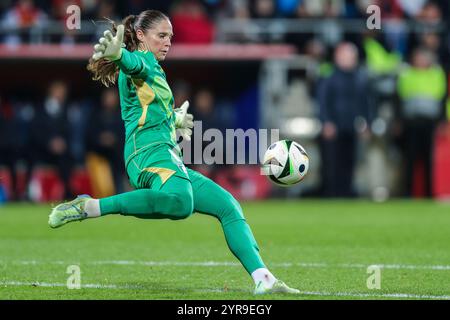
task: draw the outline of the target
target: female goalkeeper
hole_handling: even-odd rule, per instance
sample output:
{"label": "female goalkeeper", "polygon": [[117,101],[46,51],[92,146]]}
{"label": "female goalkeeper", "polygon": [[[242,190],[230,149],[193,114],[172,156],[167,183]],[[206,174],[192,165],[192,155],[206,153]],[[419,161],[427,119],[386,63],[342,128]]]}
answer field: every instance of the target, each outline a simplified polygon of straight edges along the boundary
{"label": "female goalkeeper", "polygon": [[176,129],[180,130],[180,134],[186,139],[190,140],[193,116],[187,113],[188,101],[174,111],[174,98],[166,80],[166,75],[158,62],[165,59],[171,46],[172,28],[169,18],[159,11],[147,10],[137,16],[131,15],[125,18],[117,28],[113,25],[114,36],[109,29],[94,47],[94,53],[88,64],[88,70],[93,73],[93,79],[101,81],[105,86],[114,85],[117,81],[119,90],[122,118],[125,125],[126,134],[124,155],[126,169],[131,185],[137,190],[100,199],[94,199],[88,196],[79,196],[75,200],[55,206],[49,217],[49,225],[54,229],[69,222],[102,216],[109,214],[118,214],[147,219],[184,219],[196,212],[213,216],[220,221],[229,248],[252,277],[256,285],[254,293],[259,294],[279,292],[288,293],[298,293],[298,290],[290,288],[281,281],[276,279],[264,264],[259,254],[259,249],[238,202],[224,189],[199,173],[184,166],[179,148],[176,142]]}

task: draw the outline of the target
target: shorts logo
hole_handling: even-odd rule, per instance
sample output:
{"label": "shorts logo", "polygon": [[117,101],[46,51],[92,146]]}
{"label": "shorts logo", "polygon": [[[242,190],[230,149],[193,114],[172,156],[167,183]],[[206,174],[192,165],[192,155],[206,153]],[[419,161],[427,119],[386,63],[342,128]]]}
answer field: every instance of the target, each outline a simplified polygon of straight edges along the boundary
{"label": "shorts logo", "polygon": [[188,173],[186,168],[181,159],[176,153],[169,149],[168,150],[172,157],[172,159],[177,166],[188,176]]}
{"label": "shorts logo", "polygon": [[177,165],[188,177],[188,173],[185,166],[183,165],[185,164],[180,163],[182,164],[177,164]]}

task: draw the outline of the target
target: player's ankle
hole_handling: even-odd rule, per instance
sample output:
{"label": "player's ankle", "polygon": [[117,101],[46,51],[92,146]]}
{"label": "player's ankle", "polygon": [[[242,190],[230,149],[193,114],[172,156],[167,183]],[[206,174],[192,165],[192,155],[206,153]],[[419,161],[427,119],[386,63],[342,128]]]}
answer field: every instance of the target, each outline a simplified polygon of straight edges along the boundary
{"label": "player's ankle", "polygon": [[97,199],[91,199],[87,200],[84,207],[84,211],[86,212],[88,218],[93,218],[98,217],[101,215],[100,206],[100,201]]}
{"label": "player's ankle", "polygon": [[259,268],[254,271],[253,271],[251,275],[256,285],[260,282],[262,282],[265,288],[271,288],[276,281],[277,280],[271,272],[266,268]]}

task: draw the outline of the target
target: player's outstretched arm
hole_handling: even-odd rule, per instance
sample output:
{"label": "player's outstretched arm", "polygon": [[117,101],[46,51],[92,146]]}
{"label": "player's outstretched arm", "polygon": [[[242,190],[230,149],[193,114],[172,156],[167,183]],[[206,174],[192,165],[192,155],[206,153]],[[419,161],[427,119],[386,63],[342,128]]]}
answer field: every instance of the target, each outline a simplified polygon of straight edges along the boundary
{"label": "player's outstretched arm", "polygon": [[124,26],[119,24],[115,37],[110,30],[106,30],[103,37],[100,38],[98,43],[94,47],[94,52],[92,56],[93,60],[106,59],[106,60],[115,62],[118,66],[125,74],[141,78],[145,78],[148,73],[148,67],[145,63],[142,58],[130,52],[123,47],[124,31]]}

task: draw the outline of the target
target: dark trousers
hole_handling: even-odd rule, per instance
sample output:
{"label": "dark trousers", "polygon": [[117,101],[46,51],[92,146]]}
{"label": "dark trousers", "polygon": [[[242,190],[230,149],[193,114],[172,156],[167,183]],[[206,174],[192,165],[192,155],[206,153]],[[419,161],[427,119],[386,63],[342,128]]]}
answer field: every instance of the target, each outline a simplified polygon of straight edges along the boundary
{"label": "dark trousers", "polygon": [[354,192],[352,188],[353,176],[354,176],[355,156],[356,136],[351,133],[340,133],[335,139],[322,141],[322,170],[323,192],[325,197],[350,197],[354,196]]}
{"label": "dark trousers", "polygon": [[422,161],[424,167],[425,179],[424,183],[425,195],[427,197],[431,197],[432,193],[432,169],[433,147],[433,139],[435,128],[435,122],[430,120],[425,120],[421,121],[413,121],[406,123],[405,128],[405,153],[404,151],[406,168],[405,167],[406,196],[413,196],[413,185],[417,162]]}

